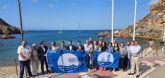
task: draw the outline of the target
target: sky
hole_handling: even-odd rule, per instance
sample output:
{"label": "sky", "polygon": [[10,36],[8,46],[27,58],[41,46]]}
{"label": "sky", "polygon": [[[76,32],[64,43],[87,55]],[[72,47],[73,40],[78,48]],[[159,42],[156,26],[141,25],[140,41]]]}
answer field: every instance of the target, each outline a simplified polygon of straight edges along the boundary
{"label": "sky", "polygon": [[[111,0],[19,0],[21,1],[21,5],[23,22],[23,26],[24,30],[59,30],[61,26],[62,30],[78,30],[80,24],[80,29],[83,30],[110,30],[111,28],[111,17],[112,19],[111,12],[112,14],[111,8],[112,4]],[[117,29],[122,29],[128,27],[128,26],[133,24],[134,14],[134,0],[113,0],[115,1],[114,16],[114,28]],[[18,6],[18,1],[16,0],[0,0],[0,18],[4,19],[6,21],[10,24],[16,27],[20,27],[19,23]],[[158,1],[159,0],[137,0],[137,21],[141,19],[145,16],[150,12],[150,5]]]}

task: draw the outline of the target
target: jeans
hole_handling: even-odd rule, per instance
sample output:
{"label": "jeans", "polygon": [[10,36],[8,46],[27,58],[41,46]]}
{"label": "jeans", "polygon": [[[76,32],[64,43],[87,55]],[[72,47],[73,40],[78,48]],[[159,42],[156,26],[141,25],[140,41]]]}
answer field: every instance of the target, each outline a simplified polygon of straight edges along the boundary
{"label": "jeans", "polygon": [[26,66],[27,71],[29,75],[29,76],[33,76],[32,75],[30,67],[30,60],[26,60],[28,61],[20,61],[20,78],[23,78],[25,66]]}

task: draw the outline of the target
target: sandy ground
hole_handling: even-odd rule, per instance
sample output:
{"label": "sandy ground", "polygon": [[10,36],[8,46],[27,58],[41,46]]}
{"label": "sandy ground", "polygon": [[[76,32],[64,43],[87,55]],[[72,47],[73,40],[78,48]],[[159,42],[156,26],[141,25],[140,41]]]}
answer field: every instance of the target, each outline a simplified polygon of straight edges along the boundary
{"label": "sandy ground", "polygon": [[[129,69],[127,72],[117,71],[118,72],[102,71],[104,72],[96,71],[92,70],[91,72],[83,72],[81,73],[67,74],[53,73],[44,75],[40,75],[34,78],[135,78],[135,75],[130,76],[126,74],[130,73],[129,72]],[[165,57],[157,58],[159,57],[154,57],[152,58],[146,58],[141,60],[143,61],[140,65],[140,78],[164,78],[165,76],[164,71],[165,73]],[[18,78],[19,76],[16,72],[16,66],[3,66],[5,67],[0,67],[0,78]],[[19,74],[19,66],[17,66],[18,72]],[[25,77],[26,78],[26,74]],[[40,73],[40,70],[39,71]]]}

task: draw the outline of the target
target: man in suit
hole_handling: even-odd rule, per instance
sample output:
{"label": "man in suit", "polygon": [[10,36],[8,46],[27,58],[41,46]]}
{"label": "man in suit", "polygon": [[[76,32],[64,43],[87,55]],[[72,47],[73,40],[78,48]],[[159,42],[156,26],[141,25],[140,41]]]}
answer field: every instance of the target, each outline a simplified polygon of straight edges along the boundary
{"label": "man in suit", "polygon": [[37,50],[39,59],[41,63],[41,70],[43,75],[44,73],[44,63],[46,66],[47,74],[49,72],[48,67],[47,58],[46,60],[46,55],[48,48],[45,44],[45,42],[43,40],[40,44],[40,45]]}
{"label": "man in suit", "polygon": [[77,44],[76,51],[84,51],[84,47],[85,46],[81,45],[81,41],[78,41]]}
{"label": "man in suit", "polygon": [[74,45],[73,46],[71,39],[68,43],[67,50],[73,51],[72,50],[76,51],[76,49]]}

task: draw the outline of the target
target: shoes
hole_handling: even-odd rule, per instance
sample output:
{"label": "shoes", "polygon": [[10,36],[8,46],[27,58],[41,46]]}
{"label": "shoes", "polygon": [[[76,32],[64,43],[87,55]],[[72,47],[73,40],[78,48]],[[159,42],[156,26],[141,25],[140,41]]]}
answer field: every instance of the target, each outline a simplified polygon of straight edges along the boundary
{"label": "shoes", "polygon": [[127,75],[134,75],[134,73],[130,73]]}

